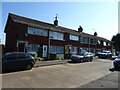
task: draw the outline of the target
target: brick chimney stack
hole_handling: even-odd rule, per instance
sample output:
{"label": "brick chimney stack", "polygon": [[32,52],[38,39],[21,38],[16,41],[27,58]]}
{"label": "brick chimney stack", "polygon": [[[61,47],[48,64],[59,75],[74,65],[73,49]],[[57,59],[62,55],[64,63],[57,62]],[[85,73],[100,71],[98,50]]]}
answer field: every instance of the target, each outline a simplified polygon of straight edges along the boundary
{"label": "brick chimney stack", "polygon": [[94,36],[97,36],[97,32],[96,33],[95,31]]}
{"label": "brick chimney stack", "polygon": [[82,32],[83,30],[84,29],[80,26],[79,25],[78,32]]}

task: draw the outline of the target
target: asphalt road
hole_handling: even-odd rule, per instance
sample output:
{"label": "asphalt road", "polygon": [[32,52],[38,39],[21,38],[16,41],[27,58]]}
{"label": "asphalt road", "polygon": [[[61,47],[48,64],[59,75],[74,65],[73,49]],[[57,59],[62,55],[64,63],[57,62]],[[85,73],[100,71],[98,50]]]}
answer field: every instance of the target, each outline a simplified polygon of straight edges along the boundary
{"label": "asphalt road", "polygon": [[[112,65],[112,61],[111,60],[99,59],[97,60],[92,61],[94,62],[76,63],[72,63],[72,62],[65,64],[58,65],[46,66],[33,68],[32,70],[26,71],[14,72],[10,73],[2,74],[2,88],[87,88],[94,88],[95,86],[93,85],[97,85],[96,87],[103,87],[103,85],[98,83],[104,83],[101,81],[106,81],[106,85],[108,85],[109,86],[104,86],[106,89],[106,87],[113,88],[118,88],[118,71],[111,71],[113,67]],[[101,78],[107,77],[107,80],[103,79]],[[96,83],[93,82],[97,81],[96,82]],[[111,80],[113,82],[111,83]],[[111,78],[108,78],[109,77]]]}

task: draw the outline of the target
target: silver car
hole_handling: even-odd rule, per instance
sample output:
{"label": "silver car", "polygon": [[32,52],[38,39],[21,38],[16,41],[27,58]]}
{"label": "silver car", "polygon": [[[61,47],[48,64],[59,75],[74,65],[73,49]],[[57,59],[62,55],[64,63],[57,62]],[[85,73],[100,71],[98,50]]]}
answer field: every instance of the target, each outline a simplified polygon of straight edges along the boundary
{"label": "silver car", "polygon": [[72,61],[78,62],[91,61],[93,60],[94,54],[89,52],[82,52],[84,53],[80,53],[76,55],[73,55],[71,58]]}

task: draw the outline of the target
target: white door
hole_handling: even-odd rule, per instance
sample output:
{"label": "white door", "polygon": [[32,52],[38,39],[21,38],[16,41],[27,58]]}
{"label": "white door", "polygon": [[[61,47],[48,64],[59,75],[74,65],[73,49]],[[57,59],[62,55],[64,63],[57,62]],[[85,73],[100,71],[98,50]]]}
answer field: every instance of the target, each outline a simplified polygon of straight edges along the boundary
{"label": "white door", "polygon": [[43,57],[47,57],[47,45],[43,45]]}

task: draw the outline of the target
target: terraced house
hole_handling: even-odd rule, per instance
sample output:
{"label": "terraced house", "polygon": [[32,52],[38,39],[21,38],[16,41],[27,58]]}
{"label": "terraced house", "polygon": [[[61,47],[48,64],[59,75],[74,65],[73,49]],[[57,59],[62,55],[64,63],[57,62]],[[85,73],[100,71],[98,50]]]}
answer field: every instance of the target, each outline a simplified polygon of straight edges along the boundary
{"label": "terraced house", "polygon": [[20,52],[27,52],[36,54],[38,47],[41,47],[43,51],[42,52],[42,57],[50,57],[50,54],[56,54],[56,56],[64,57],[69,54],[76,54],[83,51],[89,51],[95,53],[104,50],[112,50],[112,42],[102,37],[97,36],[97,34],[96,32],[92,35],[84,32],[82,27],[81,26],[76,30],[71,29],[63,27],[58,25],[58,21],[56,16],[54,23],[53,21],[53,24],[48,23],[24,17],[9,13],[8,18],[5,29],[6,37],[6,43],[5,48],[6,46],[5,52],[11,52],[15,51]]}

